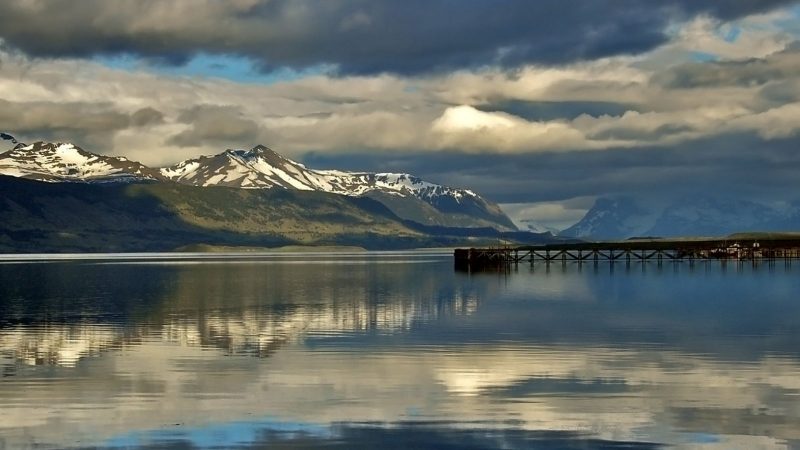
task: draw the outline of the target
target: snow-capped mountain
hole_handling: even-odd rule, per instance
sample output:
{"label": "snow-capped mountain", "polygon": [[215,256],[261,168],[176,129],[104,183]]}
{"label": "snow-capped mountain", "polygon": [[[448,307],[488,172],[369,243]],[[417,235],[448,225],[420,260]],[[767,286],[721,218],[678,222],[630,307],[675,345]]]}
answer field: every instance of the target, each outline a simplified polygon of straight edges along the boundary
{"label": "snow-capped mountain", "polygon": [[0,137],[5,140],[16,144],[12,149],[0,154],[0,174],[43,181],[124,181],[146,179],[154,180],[163,178],[158,171],[122,157],[105,156],[88,152],[70,143],[36,142],[30,145],[18,142],[10,135],[3,133]]}
{"label": "snow-capped mountain", "polygon": [[789,209],[781,210],[758,203],[740,199],[715,198],[704,196],[698,196],[691,198],[685,198],[668,205],[650,230],[650,234],[655,235],[688,236],[716,236],[745,231],[787,231],[797,228],[796,212]]}
{"label": "snow-capped mountain", "polygon": [[373,190],[382,190],[400,195],[412,194],[422,199],[431,200],[442,195],[449,195],[458,201],[465,198],[478,196],[470,190],[450,188],[426,182],[409,174],[395,173],[366,173],[308,169],[303,164],[290,160],[263,146],[257,146],[250,150],[228,150],[220,154],[191,159],[161,170],[164,176],[180,183],[201,186],[224,186],[246,188],[262,188],[281,187],[289,189],[324,191],[337,194],[359,196]]}
{"label": "snow-capped mountain", "polygon": [[758,231],[791,231],[800,228],[800,209],[798,205],[770,206],[748,200],[702,196],[693,196],[674,200],[660,207],[650,206],[646,209],[633,199],[625,197],[617,198],[600,198],[579,222],[562,232],[562,236],[592,239],[624,239],[638,236],[667,237],[690,236],[724,236],[735,232]]}
{"label": "snow-capped mountain", "polygon": [[257,146],[249,150],[228,150],[220,154],[190,159],[170,167],[155,169],[125,158],[94,154],[69,143],[36,142],[30,145],[18,142],[12,135],[1,133],[0,143],[13,144],[13,149],[0,154],[0,175],[54,182],[70,181],[81,182],[141,181],[148,180],[178,183],[202,187],[215,186],[248,189],[281,189],[324,192],[352,197],[368,197],[381,203],[402,219],[410,220],[426,226],[455,227],[459,228],[490,227],[503,231],[516,230],[515,226],[496,204],[489,202],[470,190],[452,188],[427,182],[409,174],[352,172],[310,169],[263,146]]}
{"label": "snow-capped mountain", "polygon": [[[302,164],[284,157],[264,146],[257,146],[249,150],[228,150],[220,154],[191,159],[160,170],[163,176],[179,183],[200,186],[223,186],[249,189],[278,188],[325,192],[350,196],[368,196],[380,201],[401,217],[417,221],[426,225],[457,226],[499,226],[506,231],[515,229],[513,224],[498,206],[485,200],[471,190],[452,188],[427,182],[412,175],[400,173],[373,173],[310,169]],[[475,219],[465,223],[464,218],[469,216]]]}
{"label": "snow-capped mountain", "polygon": [[557,236],[560,232],[557,228],[545,225],[534,219],[518,219],[516,223],[518,227],[522,230],[529,231],[533,233],[549,233]]}
{"label": "snow-capped mountain", "polygon": [[653,225],[657,217],[654,212],[646,209],[640,205],[634,199],[625,197],[617,198],[598,198],[593,206],[579,222],[561,232],[560,236],[580,238],[603,239],[617,239],[644,235]]}
{"label": "snow-capped mountain", "polygon": [[254,189],[280,187],[289,189],[316,190],[316,186],[323,182],[308,171],[303,165],[287,159],[264,146],[257,146],[250,150],[229,150],[213,156],[203,156],[181,162],[173,166],[161,169],[162,175],[179,183],[200,186],[222,186]]}

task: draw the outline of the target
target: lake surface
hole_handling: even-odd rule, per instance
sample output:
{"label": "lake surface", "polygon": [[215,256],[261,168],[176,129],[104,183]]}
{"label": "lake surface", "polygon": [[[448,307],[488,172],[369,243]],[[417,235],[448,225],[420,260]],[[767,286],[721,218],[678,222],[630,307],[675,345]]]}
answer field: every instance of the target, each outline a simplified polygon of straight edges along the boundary
{"label": "lake surface", "polygon": [[52,261],[0,259],[0,448],[165,448],[578,448],[800,448],[800,261],[770,265],[703,263],[615,263],[520,266],[516,272],[470,274],[454,272],[450,252],[236,255],[101,255]]}

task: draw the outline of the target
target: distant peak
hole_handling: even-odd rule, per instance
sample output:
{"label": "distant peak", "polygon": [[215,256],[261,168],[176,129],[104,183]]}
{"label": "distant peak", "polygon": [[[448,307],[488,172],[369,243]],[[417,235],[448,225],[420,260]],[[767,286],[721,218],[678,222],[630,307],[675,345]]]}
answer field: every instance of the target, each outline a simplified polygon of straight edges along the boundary
{"label": "distant peak", "polygon": [[18,143],[13,147],[12,151],[15,152],[21,151],[28,150],[32,149],[34,147],[32,145],[28,145],[24,143]]}
{"label": "distant peak", "polygon": [[80,151],[84,151],[72,143],[64,142],[57,142],[37,141],[30,144],[18,143],[14,148],[15,150],[32,151],[40,151],[45,150],[50,151],[58,149],[72,149]]}
{"label": "distant peak", "polygon": [[240,149],[227,149],[223,154],[236,156],[241,157],[245,156],[249,152],[248,151]]}
{"label": "distant peak", "polygon": [[273,150],[265,146],[261,145],[257,145],[249,150],[239,149],[228,149],[223,153],[225,154],[241,158],[251,158],[259,156],[276,156],[282,158],[284,158]]}
{"label": "distant peak", "polygon": [[270,148],[260,144],[255,146],[250,150],[253,152],[263,152],[276,153],[275,151]]}

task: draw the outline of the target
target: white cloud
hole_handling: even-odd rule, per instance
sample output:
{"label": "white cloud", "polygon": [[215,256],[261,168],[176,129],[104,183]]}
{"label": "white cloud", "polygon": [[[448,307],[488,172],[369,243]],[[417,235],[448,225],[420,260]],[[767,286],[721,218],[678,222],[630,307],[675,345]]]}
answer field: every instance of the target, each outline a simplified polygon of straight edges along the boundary
{"label": "white cloud", "polygon": [[463,105],[446,109],[441,116],[434,121],[431,128],[432,135],[431,144],[437,148],[443,148],[463,150],[525,151],[544,150],[555,150],[565,148],[591,148],[594,144],[585,140],[583,134],[563,121],[537,122],[528,121],[505,113],[480,111],[471,106]]}
{"label": "white cloud", "polygon": [[631,66],[632,58],[618,57],[560,67],[529,66],[510,73],[498,70],[487,70],[476,72],[461,71],[450,75],[429,80],[425,84],[426,88],[442,102],[460,104],[481,105],[505,99],[511,99],[531,101],[592,101],[637,102],[642,100],[642,88],[649,80],[649,73]]}
{"label": "white cloud", "polygon": [[448,132],[456,132],[466,130],[474,131],[476,130],[507,129],[519,124],[520,120],[508,114],[500,113],[492,113],[480,111],[470,106],[463,105],[455,107],[451,107],[445,110],[443,114],[432,124],[435,131]]}
{"label": "white cloud", "polygon": [[546,231],[546,229],[564,230],[582,219],[591,206],[593,199],[587,198],[585,199],[573,199],[563,202],[508,203],[499,205],[504,212],[509,216],[520,229],[525,230],[532,228],[536,231]]}
{"label": "white cloud", "polygon": [[769,14],[753,16],[730,23],[726,23],[706,16],[701,16],[694,19],[681,29],[678,33],[677,38],[671,45],[688,51],[713,55],[719,58],[731,60],[753,58],[761,58],[784,49],[793,41],[793,37],[774,23],[779,20],[786,19],[788,12],[774,12]]}
{"label": "white cloud", "polygon": [[800,103],[791,103],[762,112],[748,116],[740,117],[725,123],[724,131],[734,132],[744,130],[752,130],[757,132],[765,139],[785,138],[797,134],[800,130],[798,126],[800,122]]}

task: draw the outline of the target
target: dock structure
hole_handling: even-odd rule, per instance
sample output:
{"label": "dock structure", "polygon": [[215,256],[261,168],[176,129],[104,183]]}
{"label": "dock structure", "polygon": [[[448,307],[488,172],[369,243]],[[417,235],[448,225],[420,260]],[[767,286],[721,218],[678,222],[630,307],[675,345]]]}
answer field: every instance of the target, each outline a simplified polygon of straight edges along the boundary
{"label": "dock structure", "polygon": [[800,259],[800,237],[796,238],[750,239],[655,239],[608,242],[593,242],[559,243],[529,246],[456,249],[454,255],[456,269],[463,270],[502,268],[527,262],[531,264],[538,262],[552,263],[557,262],[565,262],[634,261],[661,261],[729,260],[746,261]]}

